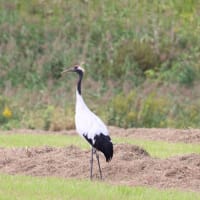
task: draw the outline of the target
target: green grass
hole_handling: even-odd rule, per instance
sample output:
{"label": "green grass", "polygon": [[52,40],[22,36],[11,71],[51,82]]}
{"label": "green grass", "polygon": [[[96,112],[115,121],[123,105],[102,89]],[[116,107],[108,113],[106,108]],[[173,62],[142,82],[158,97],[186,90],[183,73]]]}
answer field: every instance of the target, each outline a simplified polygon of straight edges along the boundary
{"label": "green grass", "polygon": [[[89,148],[89,147],[88,143],[78,136],[72,136],[58,135],[45,134],[47,135],[41,134],[10,134],[12,135],[5,134],[1,134],[0,137],[0,146],[3,147],[28,147],[47,146],[62,147],[71,145],[75,145],[83,149],[85,149]],[[113,138],[113,141],[115,144],[120,143],[125,143],[138,145],[144,148],[150,155],[154,157],[165,158],[176,155],[186,154],[193,153],[200,153],[200,145],[196,144],[174,143],[170,143],[162,141],[156,141],[138,140],[127,138]]]}
{"label": "green grass", "polygon": [[160,190],[152,188],[142,187],[115,186],[104,183],[98,182],[93,182],[86,180],[69,180],[58,178],[54,178],[50,177],[46,178],[24,176],[16,175],[17,176],[6,175],[0,174],[0,199],[7,200],[19,200],[17,199],[24,200],[44,200],[60,200],[64,199],[77,200],[89,200],[96,199],[94,200],[111,199],[120,200],[124,199],[128,200],[132,199],[137,200],[182,200],[193,199],[197,200],[200,199],[200,193],[190,192],[185,192],[173,190]]}
{"label": "green grass", "polygon": [[89,147],[89,145],[83,140],[78,136],[66,136],[57,134],[53,135],[49,134],[9,134],[11,135],[5,134],[0,134],[0,146],[3,147],[30,147],[47,146],[62,147],[71,145],[75,145],[80,147],[84,149]]}
{"label": "green grass", "polygon": [[177,143],[171,143],[163,141],[153,141],[138,139],[138,140],[127,138],[117,138],[113,140],[117,143],[123,143],[134,144],[142,147],[152,156],[161,158],[165,158],[176,155],[187,154],[192,153],[196,153],[200,154],[200,146],[199,144],[195,144]]}

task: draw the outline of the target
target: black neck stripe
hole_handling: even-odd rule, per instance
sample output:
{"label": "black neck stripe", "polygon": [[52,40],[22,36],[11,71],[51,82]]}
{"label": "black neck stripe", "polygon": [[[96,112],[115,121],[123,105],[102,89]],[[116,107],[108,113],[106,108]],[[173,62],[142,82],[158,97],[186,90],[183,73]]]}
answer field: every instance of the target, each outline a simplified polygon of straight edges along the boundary
{"label": "black neck stripe", "polygon": [[77,71],[77,72],[79,75],[79,79],[77,85],[77,89],[79,94],[81,95],[81,83],[83,76],[83,72],[81,71]]}

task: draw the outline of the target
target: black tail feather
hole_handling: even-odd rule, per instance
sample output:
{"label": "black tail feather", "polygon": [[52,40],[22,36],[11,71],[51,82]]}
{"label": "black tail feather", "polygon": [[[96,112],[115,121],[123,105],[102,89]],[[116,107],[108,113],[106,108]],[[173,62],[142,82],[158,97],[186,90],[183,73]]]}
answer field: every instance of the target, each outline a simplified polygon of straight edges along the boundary
{"label": "black tail feather", "polygon": [[93,146],[98,150],[102,152],[103,153],[105,157],[107,162],[108,162],[112,159],[113,155],[113,145],[109,136],[107,135],[105,135],[101,133],[101,134],[95,136],[94,141],[95,139],[95,142]]}

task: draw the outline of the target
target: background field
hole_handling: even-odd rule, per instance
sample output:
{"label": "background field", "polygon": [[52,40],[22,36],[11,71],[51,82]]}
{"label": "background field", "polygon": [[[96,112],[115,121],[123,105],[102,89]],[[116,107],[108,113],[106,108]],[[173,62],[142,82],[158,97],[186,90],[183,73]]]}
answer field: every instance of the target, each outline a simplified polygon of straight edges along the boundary
{"label": "background field", "polygon": [[74,127],[74,94],[76,77],[69,75],[61,77],[60,73],[64,68],[69,67],[77,63],[85,62],[84,66],[86,70],[83,93],[86,101],[95,112],[102,117],[107,124],[123,127],[174,127],[179,128],[200,127],[200,104],[199,100],[200,88],[200,65],[199,56],[200,30],[199,1],[190,0],[184,1],[180,0],[160,1],[112,1],[108,0],[100,1],[87,1],[83,0],[71,1],[62,1],[34,0],[30,1],[22,0],[0,0],[0,7],[0,112],[0,119],[1,129],[24,128],[55,130],[69,129]]}

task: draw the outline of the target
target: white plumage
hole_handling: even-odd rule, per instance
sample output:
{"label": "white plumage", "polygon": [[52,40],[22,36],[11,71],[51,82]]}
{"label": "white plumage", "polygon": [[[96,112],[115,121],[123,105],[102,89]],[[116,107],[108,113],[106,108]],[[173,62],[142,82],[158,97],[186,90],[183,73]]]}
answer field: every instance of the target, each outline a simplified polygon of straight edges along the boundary
{"label": "white plumage", "polygon": [[107,128],[100,118],[92,112],[90,110],[86,105],[82,97],[78,92],[76,89],[76,108],[75,119],[76,129],[78,133],[82,136],[86,136],[90,139],[92,139],[94,145],[94,137],[99,134],[102,133],[107,136],[108,135],[109,135]]}
{"label": "white plumage", "polygon": [[113,145],[110,138],[107,128],[100,118],[96,115],[89,109],[85,103],[81,94],[81,82],[83,77],[84,69],[77,65],[73,67],[73,68],[65,70],[64,72],[75,72],[79,75],[79,79],[77,84],[76,95],[76,106],[75,119],[76,129],[80,136],[84,137],[89,143],[92,147],[91,156],[91,160],[90,177],[92,180],[93,160],[93,154],[96,154],[96,158],[97,158],[100,175],[101,179],[102,178],[102,174],[99,159],[99,157],[96,150],[101,151],[104,155],[106,159],[107,162],[111,160],[113,156]]}

